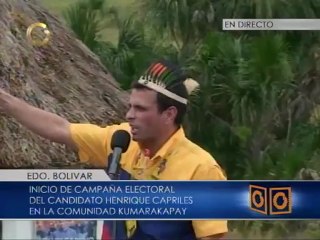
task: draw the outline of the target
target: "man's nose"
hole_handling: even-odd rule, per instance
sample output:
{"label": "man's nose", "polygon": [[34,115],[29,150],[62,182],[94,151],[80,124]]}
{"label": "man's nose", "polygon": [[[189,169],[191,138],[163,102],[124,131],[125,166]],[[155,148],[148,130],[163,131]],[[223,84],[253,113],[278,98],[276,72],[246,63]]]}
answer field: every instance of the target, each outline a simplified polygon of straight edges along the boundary
{"label": "man's nose", "polygon": [[134,119],[135,115],[134,116],[134,112],[131,107],[126,114],[126,118],[127,120],[131,120]]}

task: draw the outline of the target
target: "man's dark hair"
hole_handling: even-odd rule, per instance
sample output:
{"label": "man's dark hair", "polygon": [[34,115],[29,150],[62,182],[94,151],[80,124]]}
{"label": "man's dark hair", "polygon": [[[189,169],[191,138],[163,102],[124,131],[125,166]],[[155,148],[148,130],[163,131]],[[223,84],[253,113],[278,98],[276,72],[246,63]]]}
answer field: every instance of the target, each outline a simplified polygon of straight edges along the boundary
{"label": "man's dark hair", "polygon": [[[154,63],[149,67],[144,76],[147,77],[155,78],[160,81],[166,84],[166,89],[171,92],[183,98],[188,99],[188,93],[184,83],[187,77],[185,73],[179,68],[173,64],[165,60],[161,60]],[[182,124],[185,115],[187,110],[187,105],[170,98],[165,95],[161,93],[157,92],[157,102],[159,111],[162,112],[172,106],[176,107],[177,111],[177,115],[174,123],[178,126]],[[132,85],[132,89],[150,89],[146,87],[146,86],[135,81]],[[163,71],[154,72],[155,66],[161,64]],[[157,70],[162,69],[158,67]]]}

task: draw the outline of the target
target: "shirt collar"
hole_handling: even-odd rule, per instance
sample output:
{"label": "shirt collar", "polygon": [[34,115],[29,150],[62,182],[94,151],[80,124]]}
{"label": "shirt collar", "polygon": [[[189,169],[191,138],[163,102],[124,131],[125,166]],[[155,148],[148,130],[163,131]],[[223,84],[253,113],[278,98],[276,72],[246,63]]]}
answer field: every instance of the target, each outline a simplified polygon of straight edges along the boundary
{"label": "shirt collar", "polygon": [[153,158],[154,159],[158,158],[158,157],[162,159],[166,156],[171,149],[171,148],[174,144],[180,140],[185,138],[185,133],[183,129],[183,127],[181,127],[168,139],[156,153]]}

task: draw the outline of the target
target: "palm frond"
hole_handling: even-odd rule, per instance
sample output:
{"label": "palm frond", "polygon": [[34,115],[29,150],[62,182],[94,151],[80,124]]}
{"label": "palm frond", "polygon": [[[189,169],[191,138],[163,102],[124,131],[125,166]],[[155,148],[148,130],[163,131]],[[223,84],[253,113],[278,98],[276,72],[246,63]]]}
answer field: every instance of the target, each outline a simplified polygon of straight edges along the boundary
{"label": "palm frond", "polygon": [[99,12],[104,6],[104,0],[94,0],[90,1],[86,0],[82,0],[70,6],[67,10],[62,13],[66,21],[69,26],[80,40],[87,45],[90,49],[94,49],[97,45],[99,32],[102,30],[101,25],[101,21],[99,18]]}

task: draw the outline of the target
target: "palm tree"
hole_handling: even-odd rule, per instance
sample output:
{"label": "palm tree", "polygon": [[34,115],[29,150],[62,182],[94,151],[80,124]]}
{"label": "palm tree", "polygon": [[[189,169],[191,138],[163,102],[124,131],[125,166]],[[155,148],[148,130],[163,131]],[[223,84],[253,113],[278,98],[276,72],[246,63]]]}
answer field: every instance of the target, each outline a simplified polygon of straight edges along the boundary
{"label": "palm tree", "polygon": [[66,21],[69,26],[80,40],[85,44],[92,50],[98,45],[99,41],[99,33],[103,28],[103,16],[105,12],[105,0],[93,0],[89,1],[85,0],[81,0],[70,6],[67,10],[62,13]]}
{"label": "palm tree", "polygon": [[202,38],[208,30],[212,29],[211,26],[213,22],[214,16],[213,4],[208,0],[195,1],[195,0],[161,0],[157,1],[142,1],[141,8],[146,21],[151,28],[156,30],[152,32],[157,34],[157,36],[169,41],[173,41],[178,51],[181,51],[189,45]]}
{"label": "palm tree", "polygon": [[[264,160],[268,158],[268,152],[278,138],[289,145],[294,138],[291,133],[293,127],[292,120],[296,124],[309,118],[312,108],[305,110],[304,114],[296,114],[298,96],[302,96],[299,92],[301,85],[299,75],[304,62],[308,62],[308,56],[300,56],[299,63],[292,60],[295,54],[288,45],[282,35],[269,35],[254,37],[244,37],[234,38],[231,34],[218,32],[209,35],[192,59],[189,60],[189,70],[201,80],[202,89],[197,103],[197,107],[190,115],[190,120],[193,124],[191,128],[192,136],[221,157],[232,176],[234,165],[233,158],[248,159],[248,164],[260,166]],[[245,166],[240,159],[239,164]],[[205,116],[198,117],[203,112]],[[234,151],[233,157],[229,155]],[[211,131],[207,128],[211,125]]]}
{"label": "palm tree", "polygon": [[[124,20],[120,18],[117,10],[113,7],[105,7],[105,0],[82,0],[70,6],[64,14],[66,20],[70,27],[81,41],[85,43],[91,50],[99,56],[103,64],[110,70],[112,74],[119,82],[123,89],[129,89],[132,81],[138,78],[138,74],[142,71],[149,59],[153,57],[150,47],[145,39],[144,34],[143,24],[130,16]],[[117,43],[113,43],[105,39],[100,39],[100,32],[112,22],[119,32]]]}
{"label": "palm tree", "polygon": [[272,0],[262,0],[258,1],[252,0],[232,0],[228,1],[218,0],[213,0],[212,3],[214,7],[215,11],[215,15],[218,22],[222,22],[222,18],[246,18],[253,19],[276,18],[319,18],[320,14],[320,5],[319,1],[315,0],[308,1],[300,0],[291,1],[289,0],[278,1]]}

